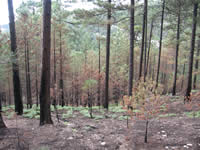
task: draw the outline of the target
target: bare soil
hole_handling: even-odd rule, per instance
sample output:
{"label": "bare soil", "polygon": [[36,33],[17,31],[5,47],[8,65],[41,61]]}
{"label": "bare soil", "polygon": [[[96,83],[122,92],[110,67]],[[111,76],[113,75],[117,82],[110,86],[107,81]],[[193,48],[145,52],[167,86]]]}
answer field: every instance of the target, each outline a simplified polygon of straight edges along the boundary
{"label": "bare soil", "polygon": [[[129,120],[129,128],[127,128],[127,120],[121,120],[110,117],[112,114],[123,115],[123,113],[117,113],[107,112],[104,119],[91,119],[82,115],[78,115],[79,112],[74,112],[77,114],[76,117],[65,119],[61,119],[60,123],[58,123],[54,113],[52,115],[54,125],[39,126],[39,120],[35,119],[28,119],[21,116],[13,116],[12,118],[8,118],[3,114],[7,129],[0,129],[0,150],[18,149],[23,150],[29,149],[34,150],[187,150],[200,150],[200,118],[189,118],[184,112],[199,110],[199,107],[192,107],[192,109],[188,110],[183,103],[183,97],[178,97],[177,99],[170,97],[169,100],[169,110],[164,113],[166,114],[175,113],[176,116],[170,116],[150,120],[149,124],[148,139],[148,143],[144,144],[145,125],[145,121],[139,120],[135,122]],[[200,101],[197,97],[194,103],[198,106]]]}

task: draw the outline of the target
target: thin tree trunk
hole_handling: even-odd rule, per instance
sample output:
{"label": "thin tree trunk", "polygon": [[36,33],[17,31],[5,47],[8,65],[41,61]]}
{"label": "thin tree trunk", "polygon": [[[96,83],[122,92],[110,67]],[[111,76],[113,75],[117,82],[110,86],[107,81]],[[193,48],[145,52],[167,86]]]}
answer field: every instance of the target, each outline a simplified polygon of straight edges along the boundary
{"label": "thin tree trunk", "polygon": [[154,53],[153,67],[152,76],[152,78],[153,82],[155,78],[155,73],[156,61],[156,57]]}
{"label": "thin tree trunk", "polygon": [[[199,58],[200,50],[200,34],[199,36],[198,44],[197,53],[197,57],[196,55],[197,58],[195,64],[195,70],[198,71],[199,63],[198,56]],[[193,88],[195,89],[198,87],[196,86],[197,80],[197,74],[195,74],[194,77]]]}
{"label": "thin tree trunk", "polygon": [[179,42],[180,36],[180,21],[181,17],[180,19],[181,12],[180,7],[179,5],[178,12],[178,18],[177,29],[177,33],[176,46],[176,50],[175,65],[174,80],[173,85],[173,89],[172,94],[173,96],[176,95],[176,83],[177,79],[178,65],[178,58],[179,48],[180,42],[179,44],[180,40]]}
{"label": "thin tree trunk", "polygon": [[63,61],[62,46],[62,35],[61,31],[59,32],[60,36],[60,83],[61,97],[60,96],[61,100],[61,106],[63,107],[65,105],[64,100],[64,89],[63,74]]}
{"label": "thin tree trunk", "polygon": [[56,96],[57,92],[56,94],[56,36],[55,38],[56,34],[55,27],[54,28],[53,39],[53,43],[54,49],[53,47],[54,51],[54,95],[53,99],[54,97],[53,101],[53,105],[56,106],[57,105],[56,100],[57,96],[56,98],[57,94]]}
{"label": "thin tree trunk", "polygon": [[146,82],[146,76],[147,62],[147,35],[148,29],[147,31],[148,22],[147,24],[148,20],[148,0],[147,0],[145,10],[146,16],[145,21],[146,19],[145,24],[145,47],[144,51],[145,49],[144,60],[144,82]]}
{"label": "thin tree trunk", "polygon": [[101,104],[101,79],[100,75],[101,71],[101,43],[100,38],[99,36],[99,41],[98,45],[99,51],[99,58],[98,62],[99,60],[98,67],[98,104],[96,105],[100,106]]}
{"label": "thin tree trunk", "polygon": [[111,18],[111,0],[108,0],[109,5],[110,4],[108,9],[107,20],[108,21],[107,26],[107,32],[106,47],[106,65],[105,80],[105,96],[104,109],[105,107],[108,111],[109,103],[109,73],[110,57],[110,40],[111,26],[111,22],[110,24]]}
{"label": "thin tree trunk", "polygon": [[135,0],[131,0],[131,3],[130,16],[131,14],[130,19],[130,52],[129,56],[130,54],[129,59],[129,82],[128,91],[128,95],[131,96],[132,94],[133,82],[134,66],[134,39],[135,35],[134,30],[134,14]]}
{"label": "thin tree trunk", "polygon": [[51,40],[51,0],[43,0],[43,45],[42,66],[41,84],[40,95],[40,125],[48,124],[52,124],[53,122],[51,118],[50,103],[50,58]]}
{"label": "thin tree trunk", "polygon": [[182,72],[183,77],[181,85],[181,90],[182,90],[184,85],[184,81],[185,69],[185,62],[183,68],[183,74]]}
{"label": "thin tree trunk", "polygon": [[161,29],[160,33],[161,31],[160,36],[159,49],[158,64],[157,70],[156,85],[156,89],[158,86],[159,79],[160,65],[160,61],[161,55],[162,45],[163,31],[163,25],[164,19],[165,5],[165,0],[163,0],[162,11],[161,25]]}
{"label": "thin tree trunk", "polygon": [[189,100],[191,92],[192,86],[192,77],[193,67],[193,63],[194,51],[195,45],[196,33],[197,17],[198,3],[196,0],[194,4],[193,17],[193,23],[192,32],[191,43],[191,47],[189,61],[189,65],[188,78],[187,87],[185,95],[184,103],[185,101],[185,100]]}
{"label": "thin tree trunk", "polygon": [[27,87],[28,91],[28,102],[29,108],[32,108],[32,100],[31,85],[31,81],[30,77],[31,79],[30,75],[30,71],[29,58],[29,45],[28,40],[26,45],[27,47],[27,77],[28,85],[27,83],[28,89]]}
{"label": "thin tree trunk", "polygon": [[140,60],[139,75],[139,81],[142,76],[143,60],[144,45],[145,41],[145,33],[146,19],[146,14],[147,0],[144,0],[144,9],[143,20],[143,24],[142,39],[142,43],[141,47]]}
{"label": "thin tree trunk", "polygon": [[152,23],[154,23],[154,19],[152,18],[151,26],[150,33],[149,42],[148,49],[147,60],[147,64],[146,67],[147,65],[145,72],[146,72],[146,76],[148,71],[149,65],[149,59],[150,55],[151,43],[152,36],[154,24]]}
{"label": "thin tree trunk", "polygon": [[9,22],[10,32],[11,50],[13,54],[12,59],[12,63],[13,77],[14,93],[15,111],[18,115],[22,115],[23,113],[23,106],[21,92],[21,85],[19,75],[18,57],[17,54],[16,36],[15,26],[15,22],[13,10],[13,4],[12,0],[8,0],[8,4],[9,18],[10,24]]}
{"label": "thin tree trunk", "polygon": [[8,70],[8,78],[7,76],[8,82],[8,104],[11,105],[11,94],[10,81],[10,74]]}
{"label": "thin tree trunk", "polygon": [[27,68],[27,44],[26,46],[27,42],[26,35],[25,36],[26,32],[24,35],[24,51],[25,59],[24,57],[25,62],[24,60],[25,64],[24,63],[25,67],[25,76],[26,86],[25,84],[26,88],[26,93],[27,107],[28,108],[29,103],[29,99],[27,98],[29,98],[28,94],[29,96],[28,91],[29,93],[28,88],[28,78],[27,71],[28,73]]}

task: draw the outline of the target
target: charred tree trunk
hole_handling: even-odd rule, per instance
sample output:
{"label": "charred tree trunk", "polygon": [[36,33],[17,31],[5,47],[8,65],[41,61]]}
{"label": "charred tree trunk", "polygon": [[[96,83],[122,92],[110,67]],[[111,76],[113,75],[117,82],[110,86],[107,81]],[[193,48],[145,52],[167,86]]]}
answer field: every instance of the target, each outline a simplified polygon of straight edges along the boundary
{"label": "charred tree trunk", "polygon": [[57,98],[56,95],[57,97],[56,92],[56,36],[55,38],[56,34],[55,27],[54,28],[53,40],[53,44],[54,48],[53,47],[54,51],[54,84],[53,82],[54,86],[53,84],[54,88],[54,91],[53,104],[55,107],[57,105],[56,98]]}
{"label": "charred tree trunk", "polygon": [[[199,36],[198,44],[197,53],[197,59],[195,63],[195,70],[198,71],[199,63],[198,56],[199,58],[200,48],[200,34]],[[197,74],[195,74],[194,77],[193,88],[196,89],[197,85],[196,87],[197,78]]]}
{"label": "charred tree trunk", "polygon": [[134,66],[134,39],[135,35],[134,30],[134,14],[135,0],[131,0],[131,3],[130,16],[131,14],[130,19],[130,52],[129,56],[130,54],[129,59],[129,82],[128,91],[128,95],[131,96],[132,94],[133,82]]}
{"label": "charred tree trunk", "polygon": [[181,11],[180,5],[179,4],[178,13],[178,18],[177,29],[177,33],[176,46],[176,50],[175,63],[175,67],[174,78],[173,87],[172,94],[173,96],[176,95],[176,83],[177,79],[178,65],[178,60],[179,46],[180,45],[179,41],[180,37],[180,21],[181,17],[180,19]]}
{"label": "charred tree trunk", "polygon": [[100,106],[101,104],[101,75],[100,77],[101,69],[101,42],[99,37],[98,50],[99,48],[99,57],[98,62],[99,60],[98,67],[98,95],[97,102],[98,100],[97,105]]}
{"label": "charred tree trunk", "polygon": [[11,50],[13,55],[11,59],[12,59],[12,63],[13,77],[14,93],[15,111],[18,115],[22,115],[23,113],[23,106],[21,92],[21,85],[19,75],[18,57],[17,54],[16,36],[15,26],[15,22],[13,8],[13,4],[12,0],[8,0],[8,4],[9,18],[10,24],[9,22],[10,32]]}
{"label": "charred tree trunk", "polygon": [[145,38],[145,34],[146,20],[146,14],[147,0],[144,0],[144,9],[143,20],[143,24],[142,39],[142,43],[141,47],[140,60],[139,75],[139,81],[142,76],[142,70],[143,66],[142,68],[143,64],[143,54],[144,50]]}
{"label": "charred tree trunk", "polygon": [[181,90],[182,90],[184,85],[184,81],[185,69],[185,63],[184,63],[182,76],[183,76],[182,82],[181,85]]}
{"label": "charred tree trunk", "polygon": [[0,129],[5,128],[6,128],[5,124],[2,117],[1,110],[0,111]]}
{"label": "charred tree trunk", "polygon": [[61,94],[60,99],[61,97],[61,103],[60,103],[62,107],[65,105],[64,100],[64,89],[63,74],[63,61],[62,46],[62,35],[61,31],[59,32],[60,36],[60,90]]}
{"label": "charred tree trunk", "polygon": [[189,64],[188,77],[187,88],[186,90],[184,102],[185,102],[185,100],[189,100],[191,92],[192,86],[192,80],[193,64],[194,51],[195,45],[196,33],[197,17],[198,3],[196,0],[194,3],[193,18],[192,36],[191,39],[191,47],[189,60]]}
{"label": "charred tree trunk", "polygon": [[147,35],[148,29],[147,31],[148,22],[147,24],[148,18],[148,7],[147,9],[148,5],[148,0],[147,0],[145,10],[146,15],[144,16],[146,16],[145,21],[146,19],[145,24],[145,47],[144,51],[145,49],[144,53],[145,51],[144,58],[144,82],[146,82],[146,76],[147,62]]}
{"label": "charred tree trunk", "polygon": [[162,10],[161,25],[161,29],[160,33],[161,31],[160,36],[159,49],[158,64],[157,70],[156,85],[156,89],[158,86],[159,79],[160,65],[160,61],[161,55],[162,45],[163,31],[163,25],[164,19],[165,5],[165,0],[163,0]]}
{"label": "charred tree trunk", "polygon": [[42,64],[42,71],[41,80],[40,99],[40,125],[48,124],[52,124],[53,122],[51,118],[50,103],[50,57],[51,39],[51,0],[43,0],[43,44],[42,49],[43,47]]}
{"label": "charred tree trunk", "polygon": [[28,88],[27,87],[28,91],[28,102],[29,108],[32,108],[32,98],[31,87],[31,83],[30,70],[29,55],[29,44],[27,40],[27,76],[28,86],[27,84]]}
{"label": "charred tree trunk", "polygon": [[7,77],[8,81],[8,104],[11,105],[11,93],[10,80],[10,73],[8,71],[8,79]]}
{"label": "charred tree trunk", "polygon": [[111,26],[111,22],[110,24],[111,18],[111,0],[108,0],[109,5],[107,17],[107,22],[108,20],[107,27],[107,35],[106,39],[107,37],[106,42],[106,65],[105,80],[105,95],[104,108],[108,109],[109,105],[109,73],[110,57],[110,40]]}
{"label": "charred tree trunk", "polygon": [[[149,43],[148,48],[147,61],[146,70],[145,71],[147,76],[149,65],[149,59],[150,55],[151,43],[152,36],[154,24],[152,23],[154,23],[154,19],[152,18],[151,26],[150,33],[149,41],[148,45]],[[150,72],[152,71],[150,70],[149,70]],[[151,67],[150,66],[150,68],[151,68]]]}

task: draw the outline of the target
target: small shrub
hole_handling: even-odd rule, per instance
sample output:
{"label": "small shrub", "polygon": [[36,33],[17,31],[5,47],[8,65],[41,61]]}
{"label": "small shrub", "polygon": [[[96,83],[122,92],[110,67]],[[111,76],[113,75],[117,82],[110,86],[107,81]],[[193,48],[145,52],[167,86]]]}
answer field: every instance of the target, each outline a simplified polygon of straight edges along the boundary
{"label": "small shrub", "polygon": [[162,118],[165,117],[174,117],[178,114],[170,113],[168,114],[163,114],[158,116]]}

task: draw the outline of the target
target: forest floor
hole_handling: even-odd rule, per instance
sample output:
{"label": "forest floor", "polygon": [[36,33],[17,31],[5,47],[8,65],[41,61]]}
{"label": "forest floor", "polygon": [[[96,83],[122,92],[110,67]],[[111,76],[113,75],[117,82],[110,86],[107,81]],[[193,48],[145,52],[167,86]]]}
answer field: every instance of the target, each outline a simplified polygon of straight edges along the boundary
{"label": "forest floor", "polygon": [[119,106],[111,106],[109,112],[107,112],[103,109],[99,110],[98,107],[94,107],[94,119],[90,119],[87,108],[78,107],[63,107],[65,108],[58,107],[60,122],[57,121],[55,112],[53,111],[52,116],[54,123],[54,125],[39,126],[38,109],[34,108],[31,110],[24,110],[24,116],[16,116],[13,111],[13,107],[3,107],[3,117],[7,127],[7,129],[0,129],[0,150],[18,149],[23,150],[27,149],[36,150],[119,150],[186,150],[184,149],[193,150],[200,150],[200,94],[196,94],[192,100],[193,105],[183,105],[183,97],[172,97],[168,96],[168,109],[154,119],[150,120],[149,124],[148,139],[148,143],[145,145],[144,140],[145,128],[146,122],[141,120],[133,121],[129,118],[129,126],[127,129],[127,120],[126,111]]}

